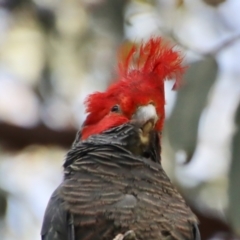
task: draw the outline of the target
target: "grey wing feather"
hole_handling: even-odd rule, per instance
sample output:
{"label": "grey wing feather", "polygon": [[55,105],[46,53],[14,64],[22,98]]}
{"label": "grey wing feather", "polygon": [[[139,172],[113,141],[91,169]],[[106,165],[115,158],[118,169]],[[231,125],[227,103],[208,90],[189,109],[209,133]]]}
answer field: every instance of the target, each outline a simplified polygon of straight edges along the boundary
{"label": "grey wing feather", "polygon": [[68,219],[67,221],[68,214],[66,210],[64,208],[64,203],[62,199],[60,198],[59,193],[60,187],[58,187],[53,193],[50,199],[47,207],[45,213],[41,232],[42,240],[65,240],[69,238],[67,238],[68,232],[67,234],[68,228]]}

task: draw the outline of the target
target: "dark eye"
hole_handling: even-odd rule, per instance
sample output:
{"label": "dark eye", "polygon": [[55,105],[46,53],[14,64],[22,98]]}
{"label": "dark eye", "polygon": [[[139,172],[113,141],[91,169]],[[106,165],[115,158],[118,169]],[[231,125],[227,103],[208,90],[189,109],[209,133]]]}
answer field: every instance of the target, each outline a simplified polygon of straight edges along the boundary
{"label": "dark eye", "polygon": [[111,112],[119,112],[120,110],[120,109],[119,105],[114,105],[111,110]]}

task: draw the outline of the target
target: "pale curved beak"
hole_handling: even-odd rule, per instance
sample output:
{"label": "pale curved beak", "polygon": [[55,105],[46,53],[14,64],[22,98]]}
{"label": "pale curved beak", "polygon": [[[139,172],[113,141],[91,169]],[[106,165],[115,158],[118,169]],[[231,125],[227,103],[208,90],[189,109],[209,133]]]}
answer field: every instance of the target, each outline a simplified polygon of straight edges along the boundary
{"label": "pale curved beak", "polygon": [[155,106],[153,104],[149,104],[147,105],[138,107],[138,108],[134,115],[133,114],[133,119],[138,120],[136,121],[140,121],[144,123],[150,121],[155,125],[158,119],[158,117]]}
{"label": "pale curved beak", "polygon": [[155,106],[153,104],[149,104],[147,105],[138,107],[137,111],[136,112],[133,116],[132,119],[137,121],[140,125],[139,132],[142,143],[148,143],[149,141],[149,133],[154,129],[155,125],[158,120],[158,117]]}

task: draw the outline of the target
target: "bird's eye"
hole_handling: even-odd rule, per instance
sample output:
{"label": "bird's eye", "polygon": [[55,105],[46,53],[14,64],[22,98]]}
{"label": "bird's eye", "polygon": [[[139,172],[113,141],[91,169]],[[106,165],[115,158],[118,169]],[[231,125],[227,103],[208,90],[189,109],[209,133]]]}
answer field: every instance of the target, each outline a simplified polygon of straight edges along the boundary
{"label": "bird's eye", "polygon": [[119,105],[114,105],[111,110],[111,112],[119,112],[120,110],[120,109]]}

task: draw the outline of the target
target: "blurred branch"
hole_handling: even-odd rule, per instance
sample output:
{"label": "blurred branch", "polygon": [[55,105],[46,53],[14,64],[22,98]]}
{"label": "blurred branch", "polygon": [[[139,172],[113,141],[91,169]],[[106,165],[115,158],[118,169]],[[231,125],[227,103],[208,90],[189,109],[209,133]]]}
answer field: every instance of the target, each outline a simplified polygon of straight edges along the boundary
{"label": "blurred branch", "polygon": [[69,130],[57,131],[50,129],[43,125],[40,125],[33,128],[23,128],[12,125],[5,123],[0,123],[0,142],[7,147],[16,149],[23,148],[31,144],[44,144],[59,145],[65,147],[69,147],[72,143],[74,139],[76,134],[76,130]]}
{"label": "blurred branch", "polygon": [[201,55],[210,55],[214,56],[215,55],[220,51],[225,48],[229,46],[239,39],[240,39],[240,32],[237,32],[230,35],[225,35],[224,34],[223,39],[219,40],[213,45],[207,49],[203,49],[191,47],[185,44],[173,33],[170,34],[171,37],[178,45],[186,50],[189,50]]}
{"label": "blurred branch", "polygon": [[217,7],[218,5],[226,1],[227,0],[203,0],[205,3],[211,6]]}

